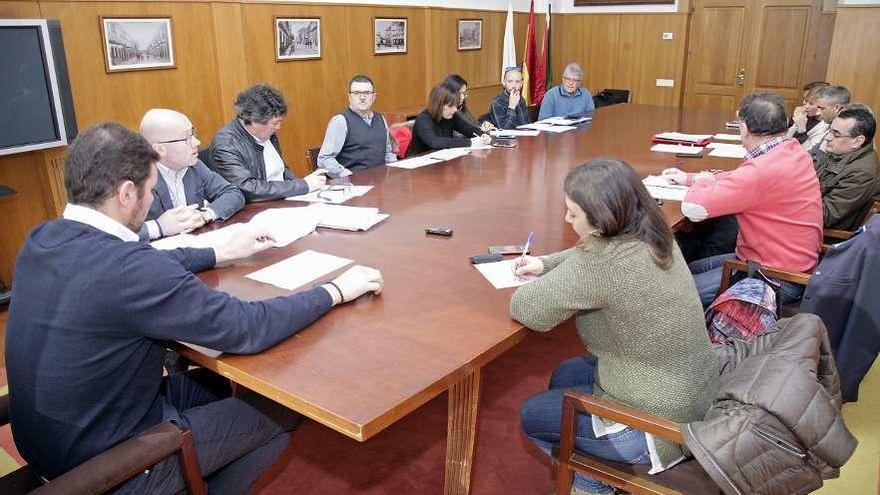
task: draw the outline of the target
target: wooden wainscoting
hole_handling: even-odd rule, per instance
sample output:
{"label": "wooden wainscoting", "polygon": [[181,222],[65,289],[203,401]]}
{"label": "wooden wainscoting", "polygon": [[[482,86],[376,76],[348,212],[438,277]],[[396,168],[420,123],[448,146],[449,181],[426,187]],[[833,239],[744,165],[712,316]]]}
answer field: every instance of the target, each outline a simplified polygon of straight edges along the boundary
{"label": "wooden wainscoting", "polygon": [[871,7],[843,7],[838,10],[826,79],[833,84],[845,85],[852,92],[854,101],[868,104],[876,113],[880,108],[880,57],[877,56],[876,47],[880,45],[880,5]]}

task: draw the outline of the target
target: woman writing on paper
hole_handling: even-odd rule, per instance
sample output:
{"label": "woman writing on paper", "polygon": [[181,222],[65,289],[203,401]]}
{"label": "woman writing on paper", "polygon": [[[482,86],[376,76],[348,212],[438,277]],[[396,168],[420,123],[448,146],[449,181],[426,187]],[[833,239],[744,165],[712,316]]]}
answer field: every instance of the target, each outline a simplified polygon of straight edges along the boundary
{"label": "woman writing on paper", "polygon": [[[596,158],[570,171],[564,182],[565,219],[580,239],[573,248],[543,257],[526,256],[516,268],[517,276],[536,275],[540,277],[518,289],[511,300],[511,317],[536,331],[546,332],[575,315],[578,334],[590,353],[564,361],[553,373],[548,390],[529,398],[520,409],[523,432],[548,455],[560,436],[562,400],[565,388],[574,388],[678,422],[699,421],[709,407],[717,386],[719,370],[707,333],[701,304],[691,275],[660,210],[630,166],[614,158]],[[624,425],[610,423],[597,417],[579,416],[575,448],[607,459],[635,464],[652,464],[652,473],[664,470],[684,455],[680,447]],[[594,479],[577,475],[572,493],[612,493],[611,488]]]}
{"label": "woman writing on paper", "polygon": [[[473,145],[490,144],[491,138],[481,128],[467,122],[458,112],[460,100],[459,94],[447,86],[441,83],[433,88],[429,96],[427,108],[418,115],[413,126],[413,134],[411,143],[407,151],[407,157],[438,149],[468,147]],[[457,138],[453,137],[453,130],[470,137]]]}

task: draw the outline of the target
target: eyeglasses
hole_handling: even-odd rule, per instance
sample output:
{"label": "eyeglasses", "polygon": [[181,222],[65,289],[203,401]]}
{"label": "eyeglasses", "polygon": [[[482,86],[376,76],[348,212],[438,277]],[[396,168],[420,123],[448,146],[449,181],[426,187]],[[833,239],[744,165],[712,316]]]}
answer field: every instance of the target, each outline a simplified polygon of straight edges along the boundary
{"label": "eyeglasses", "polygon": [[349,94],[352,95],[360,97],[362,96],[367,97],[374,95],[376,93],[373,91],[349,91]]}
{"label": "eyeglasses", "polygon": [[[351,194],[351,184],[346,184],[342,185],[330,185],[326,186],[316,194],[317,198],[327,202],[331,202],[344,200]],[[339,194],[332,194],[335,193],[341,193],[341,198]]]}
{"label": "eyeglasses", "polygon": [[844,134],[839,131],[835,129],[830,129],[829,133],[832,137],[836,139],[845,138],[850,138],[854,136],[848,134]]}
{"label": "eyeglasses", "polygon": [[189,136],[180,139],[164,141],[157,142],[157,144],[170,144],[180,142],[186,142],[192,146],[194,140],[196,136],[196,129],[197,128],[193,127]]}
{"label": "eyeglasses", "polygon": [[573,78],[564,76],[563,79],[566,82],[571,82],[578,83],[582,82],[582,79]]}

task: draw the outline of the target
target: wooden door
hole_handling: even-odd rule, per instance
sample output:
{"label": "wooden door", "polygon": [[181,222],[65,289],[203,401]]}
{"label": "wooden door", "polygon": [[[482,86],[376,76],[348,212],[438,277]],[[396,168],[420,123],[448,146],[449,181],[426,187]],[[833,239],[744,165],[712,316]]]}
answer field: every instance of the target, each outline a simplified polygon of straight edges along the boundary
{"label": "wooden door", "polygon": [[820,0],[696,0],[690,28],[685,107],[734,111],[745,94],[760,91],[778,92],[784,99],[789,111],[802,101],[801,87],[809,77],[814,77],[811,63],[815,54],[823,49],[820,44],[824,38],[819,35]]}
{"label": "wooden door", "polygon": [[742,78],[738,78],[745,69],[743,64],[749,52],[752,38],[749,33],[751,24],[750,16],[754,15],[754,9],[749,6],[756,0],[697,0],[692,14],[687,61],[687,78],[684,107],[727,110],[735,109],[743,93]]}

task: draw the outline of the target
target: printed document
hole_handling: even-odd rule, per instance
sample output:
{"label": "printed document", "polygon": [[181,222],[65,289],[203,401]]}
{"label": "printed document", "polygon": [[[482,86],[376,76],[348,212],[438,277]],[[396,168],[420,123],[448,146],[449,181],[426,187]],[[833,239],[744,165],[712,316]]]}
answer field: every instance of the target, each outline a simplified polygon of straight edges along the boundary
{"label": "printed document", "polygon": [[285,198],[286,200],[293,201],[316,202],[334,204],[340,204],[354,197],[363,196],[373,188],[373,186],[365,185],[330,185],[328,184],[309,193],[302,195]]}
{"label": "printed document", "polygon": [[385,166],[406,169],[414,169],[429,165],[431,165],[442,162],[444,160],[435,159],[429,156],[418,156],[402,160],[399,160],[395,162],[387,163]]}
{"label": "printed document", "polygon": [[697,142],[704,141],[714,136],[708,135],[688,134],[676,132],[664,132],[655,135],[654,138],[661,139],[682,142]]}
{"label": "printed document", "polygon": [[718,140],[733,141],[741,141],[741,136],[737,134],[726,134],[721,133],[713,135],[713,138]]}
{"label": "printed document", "polygon": [[311,250],[307,250],[298,254],[279,262],[246,275],[247,278],[291,291],[309,283],[320,277],[353,263],[353,260]]}
{"label": "printed document", "polygon": [[378,208],[364,207],[357,207],[336,205],[320,204],[315,203],[308,207],[317,219],[317,226],[325,228],[329,228],[352,231],[366,231],[378,223],[389,217],[389,215],[380,213]]}
{"label": "printed document", "polygon": [[703,147],[672,144],[659,143],[652,146],[650,150],[655,152],[674,153],[681,154],[698,155],[702,153]]}
{"label": "printed document", "polygon": [[266,210],[255,215],[250,222],[233,224],[197,235],[189,234],[181,234],[153,241],[151,245],[156,249],[165,250],[188,247],[193,248],[210,248],[224,245],[243,229],[252,224],[265,228],[274,238],[273,247],[284,247],[314,231],[317,225],[317,218],[313,211],[303,208],[275,208]]}
{"label": "printed document", "polygon": [[707,145],[707,148],[713,149],[708,156],[712,156],[730,158],[744,159],[746,155],[746,150],[743,145],[727,143],[718,143],[714,142]]}
{"label": "printed document", "polygon": [[651,196],[656,199],[666,200],[683,201],[684,197],[688,190],[688,186],[675,184],[662,176],[649,175],[643,179],[643,183]]}
{"label": "printed document", "polygon": [[537,278],[532,276],[520,279],[515,276],[513,268],[520,257],[489,263],[484,263],[473,265],[496,289],[500,289],[521,286]]}

